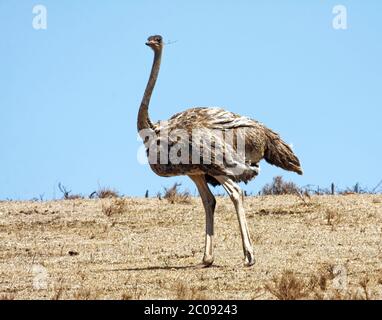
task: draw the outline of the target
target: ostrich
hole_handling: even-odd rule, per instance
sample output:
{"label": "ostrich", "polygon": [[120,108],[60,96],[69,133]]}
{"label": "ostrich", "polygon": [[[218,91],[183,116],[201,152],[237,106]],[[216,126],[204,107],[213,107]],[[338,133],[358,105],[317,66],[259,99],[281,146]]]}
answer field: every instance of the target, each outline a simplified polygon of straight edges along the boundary
{"label": "ostrich", "polygon": [[[144,141],[151,168],[157,175],[164,177],[186,175],[194,182],[201,197],[206,216],[205,243],[204,255],[201,266],[205,267],[212,266],[214,259],[214,249],[213,245],[214,229],[214,213],[216,200],[208,185],[209,184],[213,186],[222,185],[233,203],[235,208],[239,223],[243,249],[245,265],[250,266],[255,263],[254,253],[246,220],[243,202],[243,193],[238,185],[239,181],[246,183],[258,174],[260,160],[265,159],[268,163],[299,174],[303,173],[298,159],[288,145],[282,140],[278,134],[256,121],[218,108],[201,107],[189,109],[175,115],[165,122],[152,123],[149,117],[148,110],[150,99],[158,76],[164,44],[161,35],[155,35],[149,37],[146,43],[154,52],[154,59],[150,75],[138,113],[137,125],[138,133]],[[179,158],[170,156],[164,152],[165,158],[159,154],[174,147],[178,148],[175,155],[179,155],[179,150],[188,151],[196,146],[208,151],[189,161],[178,161]],[[174,139],[170,134],[179,131],[194,135],[194,129],[198,129],[197,137],[212,137],[214,149],[203,144],[197,139],[190,138],[180,139],[178,133]],[[218,147],[225,151],[226,155],[230,156],[231,161],[215,161],[218,156],[216,151]],[[240,154],[235,153],[238,148],[234,141],[238,142],[240,138],[245,143],[245,152]],[[227,142],[221,135],[229,131],[233,132],[234,138]],[[203,161],[205,154],[209,154],[213,161]],[[189,153],[186,160],[190,159]],[[165,142],[166,137],[171,136]]]}

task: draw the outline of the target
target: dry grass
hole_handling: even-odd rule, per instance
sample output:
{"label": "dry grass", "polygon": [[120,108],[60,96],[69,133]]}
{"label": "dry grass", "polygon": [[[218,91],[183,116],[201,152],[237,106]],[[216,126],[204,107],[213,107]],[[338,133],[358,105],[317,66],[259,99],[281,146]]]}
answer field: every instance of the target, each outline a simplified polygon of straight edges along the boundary
{"label": "dry grass", "polygon": [[300,279],[290,270],[285,270],[280,277],[273,277],[273,284],[267,284],[265,287],[268,291],[274,295],[277,299],[282,300],[294,300],[301,299],[307,296],[308,292],[306,289],[306,284]]}
{"label": "dry grass", "polygon": [[119,193],[116,190],[108,188],[102,188],[96,192],[96,197],[100,199],[103,199],[116,198],[120,197]]}
{"label": "dry grass", "polygon": [[93,300],[97,299],[99,295],[98,292],[94,292],[92,289],[88,288],[84,288],[80,287],[82,288],[77,289],[74,294],[72,299],[75,300]]}
{"label": "dry grass", "polygon": [[[233,206],[228,197],[218,197],[216,211],[215,266],[207,269],[194,268],[203,257],[205,221],[204,211],[200,198],[190,197],[188,205],[176,203],[171,205],[166,201],[153,198],[143,199],[121,198],[64,200],[47,202],[0,201],[0,299],[11,299],[221,299],[382,299],[382,272],[381,268],[382,250],[382,216],[381,195],[313,196],[304,202],[295,195],[273,196],[245,197],[245,206],[257,262],[252,268],[244,268],[240,234]],[[46,270],[46,288],[34,288],[33,265],[42,265]],[[340,220],[336,222],[337,214]]]}
{"label": "dry grass", "polygon": [[1,300],[6,301],[13,300],[15,299],[15,295],[11,293],[3,293],[1,294],[0,295],[0,302]]}
{"label": "dry grass", "polygon": [[340,211],[331,209],[327,209],[326,211],[326,215],[327,225],[331,226],[332,230],[334,230],[336,226],[340,223],[341,219],[341,216]]}
{"label": "dry grass", "polygon": [[262,189],[261,194],[264,195],[282,195],[301,194],[301,190],[300,189],[295,183],[291,182],[287,182],[283,180],[282,176],[276,176],[275,178],[274,176],[272,183],[268,184],[265,185]]}
{"label": "dry grass", "polygon": [[368,288],[368,286],[370,282],[370,278],[367,276],[366,276],[360,280],[359,285],[360,285],[362,289],[364,294],[365,300],[370,300],[370,294]]}
{"label": "dry grass", "polygon": [[60,183],[58,185],[59,190],[61,191],[63,195],[63,199],[68,200],[72,200],[83,199],[84,197],[82,195],[78,194],[71,194],[72,191],[67,189],[65,186]]}
{"label": "dry grass", "polygon": [[265,289],[280,300],[287,300],[310,299],[321,300],[325,299],[336,300],[363,300],[378,299],[379,297],[378,292],[371,293],[369,289],[371,282],[370,276],[366,275],[359,280],[358,284],[352,288],[348,288],[346,282],[342,287],[338,288],[336,284],[335,266],[327,265],[311,275],[310,277],[304,276],[298,276],[292,271],[284,271],[281,276],[273,278],[273,282],[265,285]]}
{"label": "dry grass", "polygon": [[178,300],[206,300],[207,298],[205,293],[199,288],[194,287],[190,287],[182,282],[178,282],[176,285],[175,295],[175,299]]}
{"label": "dry grass", "polygon": [[51,300],[60,300],[62,297],[64,290],[64,289],[61,285],[60,287],[54,288],[54,291],[52,297],[51,295]]}
{"label": "dry grass", "polygon": [[121,198],[117,198],[110,203],[104,204],[102,204],[102,212],[108,217],[119,214],[123,214],[127,209],[127,203],[125,199]]}
{"label": "dry grass", "polygon": [[189,192],[187,191],[182,191],[184,192],[179,191],[179,187],[182,185],[179,183],[174,183],[173,187],[168,188],[164,188],[165,190],[163,198],[170,202],[172,204],[187,204],[191,203],[191,196]]}

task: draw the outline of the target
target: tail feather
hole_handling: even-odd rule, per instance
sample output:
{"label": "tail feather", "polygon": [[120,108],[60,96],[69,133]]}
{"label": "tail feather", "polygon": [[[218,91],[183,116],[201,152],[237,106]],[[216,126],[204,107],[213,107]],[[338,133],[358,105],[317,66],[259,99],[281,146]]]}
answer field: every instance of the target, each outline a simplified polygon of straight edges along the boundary
{"label": "tail feather", "polygon": [[286,170],[295,172],[301,175],[303,174],[299,159],[297,157],[293,152],[290,146],[285,143],[280,137],[279,135],[271,130],[267,130],[266,134],[268,139],[264,155],[264,159],[269,163],[277,166],[281,168]]}

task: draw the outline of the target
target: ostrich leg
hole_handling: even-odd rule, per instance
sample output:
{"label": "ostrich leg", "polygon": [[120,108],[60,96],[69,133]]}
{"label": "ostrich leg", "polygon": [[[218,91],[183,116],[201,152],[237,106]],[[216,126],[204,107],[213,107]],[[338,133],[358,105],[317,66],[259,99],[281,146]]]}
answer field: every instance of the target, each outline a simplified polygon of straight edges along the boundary
{"label": "ostrich leg", "polygon": [[248,226],[246,221],[245,212],[243,204],[243,194],[239,186],[233,181],[229,177],[219,176],[214,177],[220,182],[229,195],[235,207],[239,222],[242,239],[244,255],[245,257],[245,264],[248,266],[254,265],[255,261],[253,250],[249,233]]}
{"label": "ostrich leg", "polygon": [[190,177],[196,185],[202,200],[206,215],[206,227],[205,246],[205,250],[203,260],[203,266],[209,266],[213,264],[214,258],[213,247],[214,225],[214,212],[216,204],[216,201],[214,196],[210,190],[208,186],[204,175],[195,175]]}

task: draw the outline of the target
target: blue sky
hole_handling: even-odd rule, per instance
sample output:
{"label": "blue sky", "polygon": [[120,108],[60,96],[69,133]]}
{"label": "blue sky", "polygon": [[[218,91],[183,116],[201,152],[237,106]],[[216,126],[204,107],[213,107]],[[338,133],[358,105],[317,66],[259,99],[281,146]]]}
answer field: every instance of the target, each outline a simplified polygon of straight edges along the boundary
{"label": "blue sky", "polygon": [[[301,177],[261,162],[261,175],[244,189],[255,192],[278,174],[301,185],[313,184],[327,187],[332,181],[342,188],[357,183],[373,188],[382,177],[381,160],[382,78],[381,1],[186,1],[74,1],[22,1],[0,0],[0,198],[29,199],[44,194],[45,198],[61,197],[56,185],[61,182],[77,193],[89,194],[100,186],[112,187],[127,195],[142,196],[148,188],[151,195],[178,180],[193,193],[195,188],[186,177],[160,178],[137,162],[137,151],[141,144],[136,132],[136,115],[152,62],[152,51],[143,44],[150,34],[161,34],[168,41],[178,41],[165,48],[160,76],[150,106],[152,120],[165,120],[175,113],[193,106],[220,106],[237,113],[257,119],[281,134],[286,141],[292,143],[306,173]],[[32,29],[32,7],[37,4],[44,4],[48,11],[48,30]],[[332,29],[332,7],[338,4],[344,4],[348,11],[348,30]]]}

